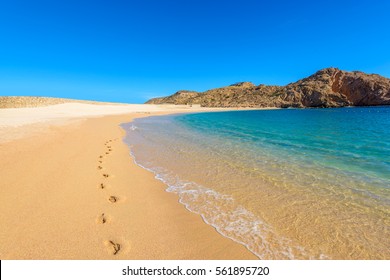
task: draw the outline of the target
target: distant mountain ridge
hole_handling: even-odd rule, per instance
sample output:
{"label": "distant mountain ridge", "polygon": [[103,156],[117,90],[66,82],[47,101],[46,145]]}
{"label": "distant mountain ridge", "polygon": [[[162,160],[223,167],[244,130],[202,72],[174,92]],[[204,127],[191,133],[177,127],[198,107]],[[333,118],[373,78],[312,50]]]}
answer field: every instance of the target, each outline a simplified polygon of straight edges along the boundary
{"label": "distant mountain ridge", "polygon": [[146,104],[199,104],[204,107],[278,107],[282,108],[293,107],[301,108],[310,107],[329,107],[362,106],[390,105],[390,79],[384,77],[376,74],[368,74],[358,71],[349,72],[340,70],[336,68],[325,68],[308,77],[284,86],[270,86],[261,84],[257,86],[249,82],[244,82],[238,83],[225,87],[213,89],[203,92],[189,91],[185,90],[179,91],[170,96],[150,99]]}
{"label": "distant mountain ridge", "polygon": [[81,100],[62,98],[45,97],[33,96],[0,96],[0,109],[11,108],[27,108],[47,106],[60,104],[67,103],[81,103],[85,104],[106,105],[118,105],[124,103],[101,102],[95,101]]}

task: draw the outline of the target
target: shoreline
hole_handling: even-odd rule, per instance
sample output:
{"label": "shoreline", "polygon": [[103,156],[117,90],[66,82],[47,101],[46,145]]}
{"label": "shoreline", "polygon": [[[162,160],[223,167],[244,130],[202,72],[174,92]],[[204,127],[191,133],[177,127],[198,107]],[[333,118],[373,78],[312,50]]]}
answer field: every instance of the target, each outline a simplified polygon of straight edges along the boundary
{"label": "shoreline", "polygon": [[258,255],[249,248],[248,244],[245,244],[245,243],[228,236],[222,233],[218,227],[207,221],[206,217],[205,217],[201,214],[194,211],[189,208],[189,205],[181,201],[181,200],[177,193],[176,193],[169,191],[169,188],[173,186],[170,185],[156,173],[152,170],[138,163],[137,162],[135,157],[131,150],[130,151],[130,155],[133,161],[136,165],[150,173],[155,179],[156,180],[160,181],[165,187],[165,192],[174,194],[178,197],[177,202],[179,203],[189,212],[199,216],[205,224],[213,228],[217,233],[226,238],[229,239],[234,242],[243,246],[251,253],[259,259],[262,259]]}
{"label": "shoreline", "polygon": [[[131,122],[135,118],[167,114],[181,113],[181,109],[156,112],[143,112],[94,117],[72,118],[70,123],[47,123],[36,128],[30,133],[6,142],[0,142],[0,154],[3,160],[0,166],[2,171],[3,185],[0,190],[0,221],[2,225],[0,240],[0,259],[258,259],[247,248],[218,233],[213,227],[205,223],[200,216],[189,211],[178,200],[177,195],[166,192],[166,185],[154,178],[154,174],[139,167],[133,160],[128,147],[122,140],[126,133],[119,124]],[[16,129],[25,129],[29,126],[24,126]]]}
{"label": "shoreline", "polygon": [[[385,249],[387,229],[386,186],[386,154],[379,154],[387,144],[380,140],[375,142],[378,135],[385,140],[387,119],[379,119],[389,110],[377,110],[365,109],[313,112],[300,112],[296,119],[296,113],[287,111],[256,112],[243,112],[235,118],[236,112],[221,114],[198,114],[135,120],[125,127],[130,137],[126,140],[140,165],[153,172],[169,186],[168,190],[178,194],[183,204],[196,213],[200,213],[218,229],[229,229],[221,233],[241,239],[263,259],[283,258],[300,259],[386,259],[388,253]],[[224,203],[223,194],[245,209],[249,209],[255,216],[244,219],[235,219],[246,215],[235,215],[228,203]],[[373,135],[369,125],[374,123],[377,134]],[[366,151],[356,150],[356,146],[368,147]],[[341,116],[346,120],[342,125],[338,123]],[[333,136],[334,127],[339,134]],[[260,228],[252,225],[265,225]],[[327,158],[335,159],[330,163]],[[356,158],[365,159],[356,162]],[[317,123],[324,124],[318,128]],[[245,219],[250,221],[246,226]],[[361,116],[367,116],[363,121]]]}

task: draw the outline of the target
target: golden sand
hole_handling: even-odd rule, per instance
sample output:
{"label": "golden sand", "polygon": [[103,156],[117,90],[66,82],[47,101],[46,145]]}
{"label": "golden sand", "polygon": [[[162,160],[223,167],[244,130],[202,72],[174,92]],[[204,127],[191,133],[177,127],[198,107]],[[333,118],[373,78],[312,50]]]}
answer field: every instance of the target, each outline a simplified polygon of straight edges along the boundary
{"label": "golden sand", "polygon": [[[200,216],[188,211],[179,203],[176,195],[165,191],[166,186],[154,178],[152,174],[136,165],[129,154],[129,148],[122,142],[125,132],[118,125],[130,121],[134,118],[152,115],[140,112],[94,118],[83,116],[83,120],[56,123],[50,122],[45,124],[40,121],[18,127],[7,127],[3,124],[0,134],[3,139],[6,133],[29,130],[36,133],[23,133],[15,138],[0,142],[0,168],[1,172],[0,197],[0,259],[254,259],[257,258],[243,246],[220,235],[210,226],[204,223]],[[153,114],[169,113],[167,110],[156,110]]]}

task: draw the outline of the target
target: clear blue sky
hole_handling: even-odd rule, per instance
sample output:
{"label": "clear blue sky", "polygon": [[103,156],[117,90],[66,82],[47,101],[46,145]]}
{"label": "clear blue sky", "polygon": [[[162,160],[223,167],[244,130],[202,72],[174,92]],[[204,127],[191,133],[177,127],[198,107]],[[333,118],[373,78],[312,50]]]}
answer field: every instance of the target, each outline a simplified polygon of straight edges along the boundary
{"label": "clear blue sky", "polygon": [[345,70],[358,70],[390,77],[390,0],[352,1],[253,1],[171,0],[85,1],[39,1],[0,0],[0,95],[30,95],[141,103],[152,97],[168,95],[180,89],[203,90],[228,85],[239,81],[283,85],[309,75],[322,68],[333,66]]}

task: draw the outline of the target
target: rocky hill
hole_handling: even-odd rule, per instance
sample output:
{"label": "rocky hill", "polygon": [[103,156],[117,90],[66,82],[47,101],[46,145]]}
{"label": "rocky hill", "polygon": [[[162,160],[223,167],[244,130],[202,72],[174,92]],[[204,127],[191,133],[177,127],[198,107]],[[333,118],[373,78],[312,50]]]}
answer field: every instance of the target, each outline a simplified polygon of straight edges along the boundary
{"label": "rocky hill", "polygon": [[374,74],[367,74],[358,71],[350,72],[340,70],[336,68],[327,68],[317,72],[311,76],[285,86],[281,86],[255,85],[249,82],[244,82],[235,84],[225,87],[209,90],[204,92],[188,91],[179,91],[169,97],[155,98],[147,101],[148,104],[199,104],[205,107],[280,107],[284,108],[289,107],[328,107],[361,106],[390,105],[390,79]]}

